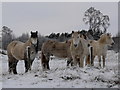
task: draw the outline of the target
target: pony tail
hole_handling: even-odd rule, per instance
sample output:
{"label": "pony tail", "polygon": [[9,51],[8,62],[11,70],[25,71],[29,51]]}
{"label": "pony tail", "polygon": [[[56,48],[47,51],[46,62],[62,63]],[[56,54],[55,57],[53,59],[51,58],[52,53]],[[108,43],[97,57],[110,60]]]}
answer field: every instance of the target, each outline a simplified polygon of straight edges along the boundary
{"label": "pony tail", "polygon": [[38,52],[39,40],[37,40],[37,44],[36,44],[35,48],[36,54]]}

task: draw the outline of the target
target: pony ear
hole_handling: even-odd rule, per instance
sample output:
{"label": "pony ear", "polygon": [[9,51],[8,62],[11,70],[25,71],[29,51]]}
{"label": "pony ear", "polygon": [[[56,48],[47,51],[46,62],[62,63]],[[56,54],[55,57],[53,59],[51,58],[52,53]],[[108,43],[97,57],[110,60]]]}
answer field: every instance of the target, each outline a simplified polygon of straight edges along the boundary
{"label": "pony ear", "polygon": [[67,43],[68,41],[69,40],[64,41]]}
{"label": "pony ear", "polygon": [[71,44],[71,40],[66,40],[66,44],[67,42],[70,47]]}
{"label": "pony ear", "polygon": [[110,33],[107,33],[107,36],[110,36]]}
{"label": "pony ear", "polygon": [[36,34],[38,34],[38,31],[36,31]]}
{"label": "pony ear", "polygon": [[111,33],[107,33],[107,36],[111,36]]}
{"label": "pony ear", "polygon": [[78,31],[78,34],[80,34],[80,31]]}
{"label": "pony ear", "polygon": [[74,31],[71,32],[74,33]]}
{"label": "pony ear", "polygon": [[31,33],[32,34],[33,34],[32,30]]}
{"label": "pony ear", "polygon": [[84,35],[80,34],[80,38],[84,37],[82,36]]}
{"label": "pony ear", "polygon": [[80,38],[86,39],[86,36],[85,36],[81,34],[80,33]]}
{"label": "pony ear", "polygon": [[87,35],[83,34],[85,35],[83,35],[84,39],[87,39]]}

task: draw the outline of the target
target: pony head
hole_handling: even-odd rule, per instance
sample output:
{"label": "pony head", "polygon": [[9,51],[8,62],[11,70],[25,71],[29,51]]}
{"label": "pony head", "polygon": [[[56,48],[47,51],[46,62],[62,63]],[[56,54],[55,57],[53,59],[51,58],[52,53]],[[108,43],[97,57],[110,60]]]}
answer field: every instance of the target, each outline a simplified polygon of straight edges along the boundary
{"label": "pony head", "polygon": [[110,45],[110,46],[115,44],[110,33],[105,33],[107,34],[102,34],[100,37],[100,38],[103,44],[104,43],[108,45]]}
{"label": "pony head", "polygon": [[36,45],[38,40],[38,31],[34,32],[31,31],[31,40],[32,44]]}
{"label": "pony head", "polygon": [[77,47],[80,41],[80,32],[79,31],[77,32],[72,31],[72,38],[74,47]]}

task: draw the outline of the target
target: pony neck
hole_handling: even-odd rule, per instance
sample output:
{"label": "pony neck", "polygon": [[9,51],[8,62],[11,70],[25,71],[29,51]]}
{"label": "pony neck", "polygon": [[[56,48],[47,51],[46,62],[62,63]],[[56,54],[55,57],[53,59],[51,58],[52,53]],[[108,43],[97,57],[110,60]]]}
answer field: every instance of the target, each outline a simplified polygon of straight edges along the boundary
{"label": "pony neck", "polygon": [[29,46],[32,45],[31,40],[29,39],[25,42],[25,46]]}
{"label": "pony neck", "polygon": [[107,45],[106,44],[106,39],[103,37],[102,37],[97,41],[101,44]]}

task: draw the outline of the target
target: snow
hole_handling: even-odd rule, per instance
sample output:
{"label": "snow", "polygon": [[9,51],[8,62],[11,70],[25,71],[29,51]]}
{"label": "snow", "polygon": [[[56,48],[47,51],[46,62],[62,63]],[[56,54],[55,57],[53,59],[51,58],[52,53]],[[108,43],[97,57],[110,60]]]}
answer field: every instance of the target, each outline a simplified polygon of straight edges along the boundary
{"label": "snow", "polygon": [[[24,68],[24,61],[19,61],[17,67],[18,74],[17,75],[11,74],[8,73],[8,65],[7,60],[8,60],[6,55],[1,55],[0,63],[2,60],[2,87],[5,88],[110,88],[118,88],[118,67],[118,53],[116,53],[113,51],[108,51],[107,54],[106,63],[106,67],[104,68],[99,68],[98,65],[98,59],[96,58],[94,67],[89,67],[85,66],[84,68],[74,67],[67,67],[66,64],[66,60],[57,58],[52,58],[54,59],[50,60],[50,69],[52,70],[46,71],[42,71],[42,68],[40,63],[40,59],[36,58],[33,64],[32,69],[32,70],[27,73],[24,73],[25,69]],[[0,80],[1,82],[1,77]],[[1,72],[0,74],[1,76]]]}
{"label": "snow", "polygon": [[2,86],[2,55],[0,53],[0,90],[1,90]]}

